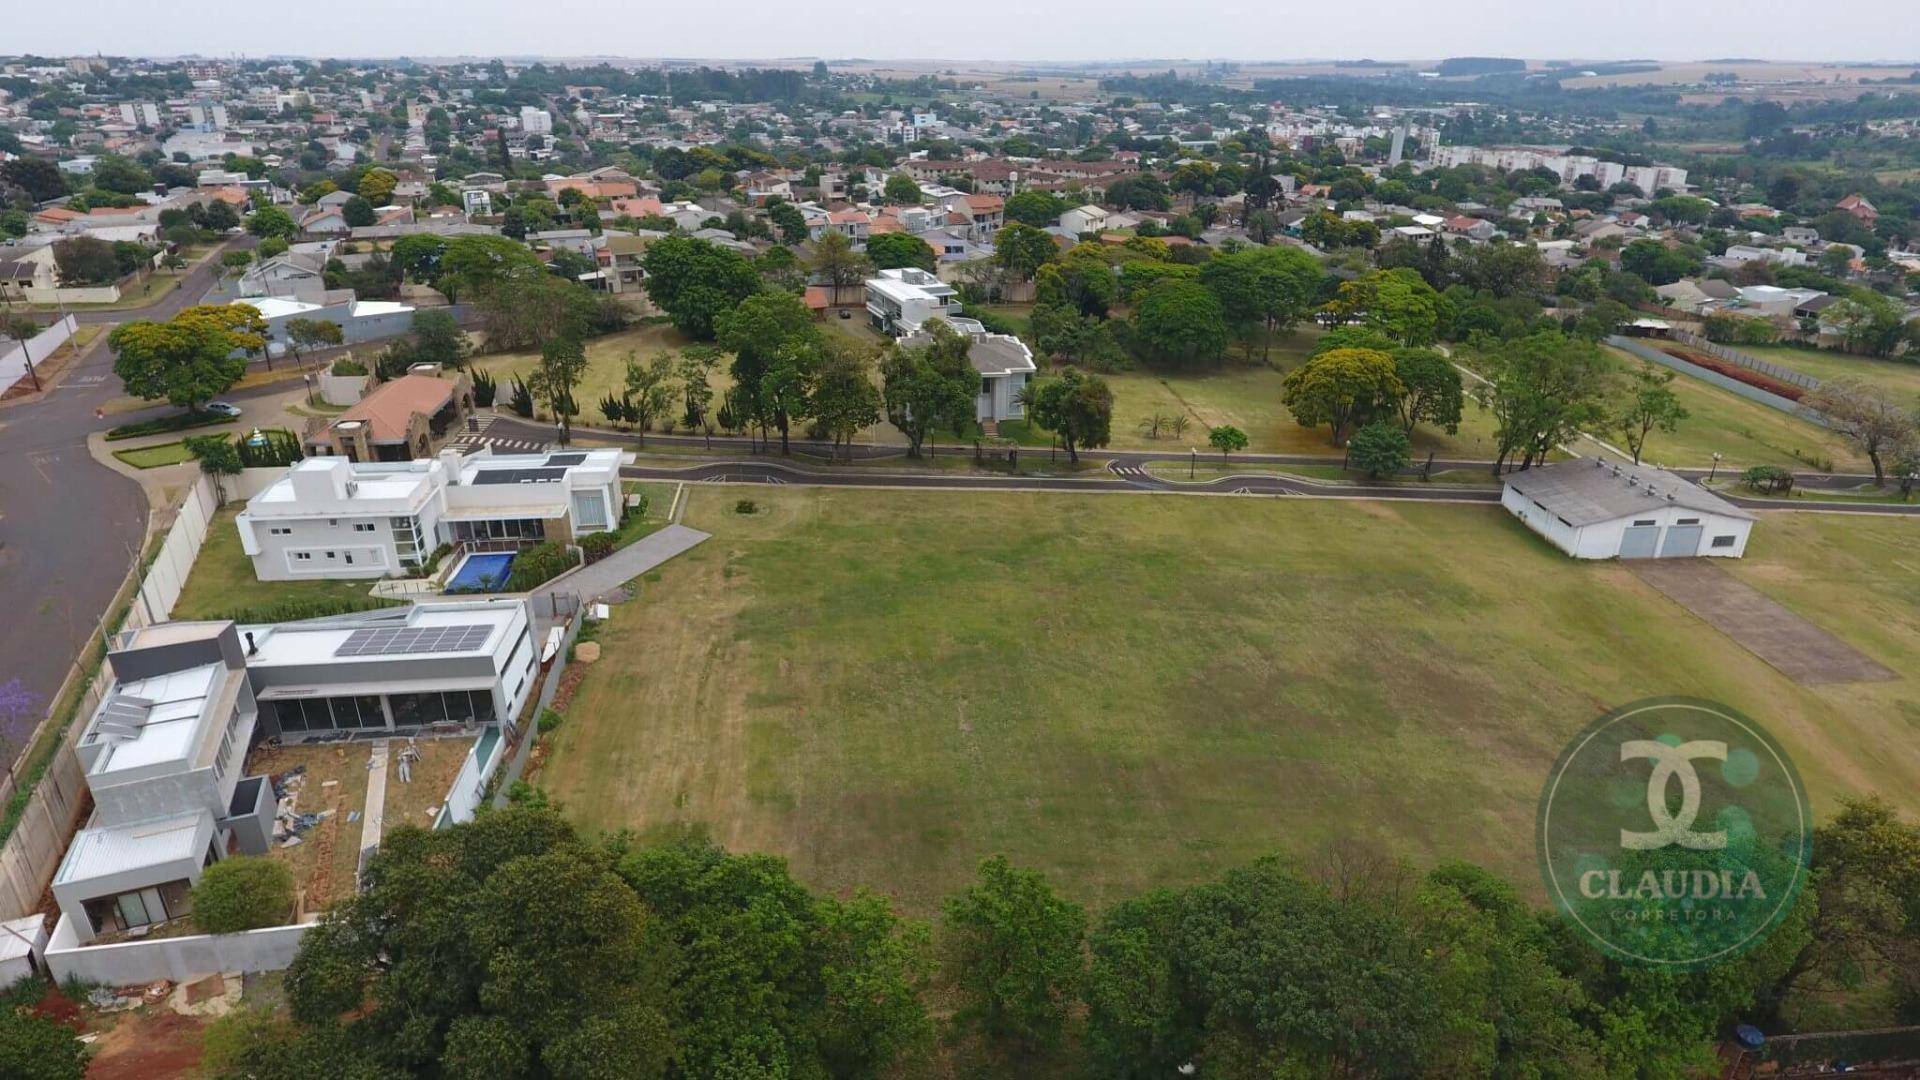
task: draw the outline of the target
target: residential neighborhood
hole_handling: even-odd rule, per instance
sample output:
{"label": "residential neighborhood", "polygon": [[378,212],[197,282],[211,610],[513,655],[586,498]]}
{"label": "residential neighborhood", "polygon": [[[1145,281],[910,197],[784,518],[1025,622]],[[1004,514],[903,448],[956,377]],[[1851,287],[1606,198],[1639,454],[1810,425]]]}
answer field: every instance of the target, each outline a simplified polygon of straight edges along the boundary
{"label": "residential neighborhood", "polygon": [[[1112,42],[1039,32],[991,6],[958,19],[1012,30],[977,47],[876,41],[873,14],[641,13],[647,39],[595,9],[421,9],[440,35],[353,10],[317,14],[304,39],[218,1],[191,33],[163,16],[141,49],[34,9],[0,51],[0,596],[0,1076],[977,1077],[1904,1076],[1920,1056],[1920,801],[1920,65],[1839,25],[1801,60],[1711,0],[1712,34],[1648,41],[1641,25],[1535,29],[1533,12],[1415,11],[1326,45],[1292,15],[1194,9],[1192,36],[1165,13],[1111,11]],[[1493,56],[1489,13],[1542,55]],[[600,51],[548,47],[563,11]],[[1289,34],[1278,61],[1235,23]],[[1176,46],[1239,59],[1148,59]]]}

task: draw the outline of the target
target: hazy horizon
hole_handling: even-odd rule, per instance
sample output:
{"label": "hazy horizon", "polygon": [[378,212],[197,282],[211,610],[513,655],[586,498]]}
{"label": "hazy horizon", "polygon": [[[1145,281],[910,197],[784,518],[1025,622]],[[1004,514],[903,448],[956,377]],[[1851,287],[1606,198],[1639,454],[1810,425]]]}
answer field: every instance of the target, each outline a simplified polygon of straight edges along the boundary
{"label": "hazy horizon", "polygon": [[1004,0],[979,0],[966,10],[967,22],[984,33],[946,35],[915,30],[896,8],[856,4],[793,17],[757,0],[718,9],[688,8],[637,13],[590,0],[548,0],[536,6],[501,0],[423,0],[397,20],[391,5],[370,0],[342,0],[293,24],[260,20],[258,6],[234,0],[201,0],[189,20],[155,20],[152,4],[130,0],[71,0],[10,15],[0,47],[6,54],[78,55],[353,58],[493,58],[774,61],[808,58],[964,63],[1304,62],[1319,59],[1433,60],[1463,54],[1594,61],[1637,59],[1688,62],[1734,57],[1788,63],[1916,63],[1920,36],[1887,31],[1910,24],[1907,6],[1890,0],[1855,0],[1842,6],[1851,19],[1829,19],[1817,33],[1795,35],[1795,55],[1780,55],[1781,27],[1805,12],[1778,1],[1704,0],[1680,11],[1648,0],[1624,0],[1596,19],[1544,20],[1539,6],[1503,0],[1454,12],[1420,0],[1382,0],[1370,8],[1363,37],[1347,22],[1273,9],[1250,15],[1232,0],[1193,0],[1170,12],[1129,13],[1091,0],[1062,0],[1037,19],[1033,7]]}

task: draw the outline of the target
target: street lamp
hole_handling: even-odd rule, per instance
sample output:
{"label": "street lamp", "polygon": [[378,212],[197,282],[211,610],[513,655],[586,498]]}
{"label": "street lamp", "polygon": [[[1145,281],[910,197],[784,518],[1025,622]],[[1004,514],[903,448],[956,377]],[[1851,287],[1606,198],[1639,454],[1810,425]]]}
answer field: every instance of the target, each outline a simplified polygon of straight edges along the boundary
{"label": "street lamp", "polygon": [[1712,453],[1712,464],[1708,481],[1709,485],[1713,482],[1717,473],[1717,468],[1724,455],[1717,451]]}

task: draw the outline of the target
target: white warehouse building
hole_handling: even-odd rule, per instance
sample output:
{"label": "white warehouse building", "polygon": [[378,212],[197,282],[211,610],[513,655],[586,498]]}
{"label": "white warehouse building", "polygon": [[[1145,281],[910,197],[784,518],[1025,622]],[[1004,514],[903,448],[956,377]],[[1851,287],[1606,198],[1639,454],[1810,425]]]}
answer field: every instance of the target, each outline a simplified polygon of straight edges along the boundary
{"label": "white warehouse building", "polygon": [[1585,559],[1698,557],[1742,557],[1755,516],[1680,476],[1652,467],[1610,463],[1596,458],[1553,463],[1506,475],[1501,504],[1536,532],[1573,557]]}

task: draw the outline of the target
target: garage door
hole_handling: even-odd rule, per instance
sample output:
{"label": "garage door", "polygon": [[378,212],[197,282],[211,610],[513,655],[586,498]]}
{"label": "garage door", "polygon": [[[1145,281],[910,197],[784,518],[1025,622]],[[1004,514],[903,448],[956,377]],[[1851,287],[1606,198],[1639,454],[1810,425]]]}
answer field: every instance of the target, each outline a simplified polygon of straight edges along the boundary
{"label": "garage door", "polygon": [[1621,558],[1650,558],[1656,556],[1660,528],[1656,526],[1628,526],[1623,533],[1619,554]]}
{"label": "garage door", "polygon": [[1704,526],[1697,525],[1676,525],[1668,528],[1659,553],[1660,557],[1691,557],[1698,554]]}

